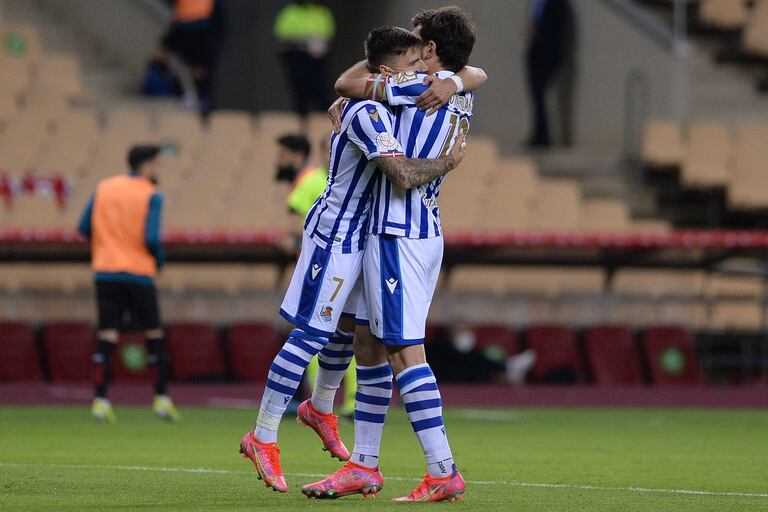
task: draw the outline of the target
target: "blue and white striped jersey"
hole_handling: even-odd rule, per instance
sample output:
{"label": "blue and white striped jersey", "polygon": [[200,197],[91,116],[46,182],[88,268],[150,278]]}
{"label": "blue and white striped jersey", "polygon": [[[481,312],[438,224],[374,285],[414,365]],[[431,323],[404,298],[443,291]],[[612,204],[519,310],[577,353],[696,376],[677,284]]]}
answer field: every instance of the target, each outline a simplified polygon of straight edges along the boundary
{"label": "blue and white striped jersey", "polygon": [[[415,106],[415,101],[428,87],[423,84],[425,74],[409,72],[387,77],[385,102],[395,110],[394,134],[408,158],[434,158],[448,154],[460,132],[466,133],[470,127],[474,97],[472,92],[463,92],[455,95],[436,113],[430,116]],[[370,233],[388,234],[396,236],[421,239],[442,236],[438,203],[439,190],[444,176],[431,183],[405,191],[392,184],[385,176],[381,175],[377,180],[371,219]],[[449,71],[440,71],[436,74],[442,79],[455,74]]]}
{"label": "blue and white striped jersey", "polygon": [[392,112],[385,106],[374,101],[353,100],[344,108],[340,133],[332,135],[331,142],[328,182],[323,193],[317,200],[308,214],[304,227],[306,234],[321,247],[332,252],[351,253],[363,250],[368,229],[371,198],[376,178],[380,174],[373,159],[380,157],[403,155],[402,149],[394,136]]}

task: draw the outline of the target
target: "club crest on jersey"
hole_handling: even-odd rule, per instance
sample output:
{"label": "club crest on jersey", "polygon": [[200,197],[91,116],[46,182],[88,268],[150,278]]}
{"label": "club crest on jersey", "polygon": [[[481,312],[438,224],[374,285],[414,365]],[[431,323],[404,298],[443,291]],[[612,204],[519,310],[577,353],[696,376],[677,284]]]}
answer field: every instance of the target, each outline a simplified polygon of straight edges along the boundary
{"label": "club crest on jersey", "polygon": [[390,152],[396,149],[398,145],[397,141],[391,134],[387,133],[379,133],[376,137],[376,144],[378,148],[381,152]]}
{"label": "club crest on jersey", "polygon": [[327,323],[331,322],[332,319],[333,309],[331,306],[321,306],[320,310],[319,315],[322,320]]}
{"label": "club crest on jersey", "polygon": [[369,116],[374,122],[378,123],[380,118],[378,111],[374,108],[370,108],[372,109],[367,110],[367,112]]}

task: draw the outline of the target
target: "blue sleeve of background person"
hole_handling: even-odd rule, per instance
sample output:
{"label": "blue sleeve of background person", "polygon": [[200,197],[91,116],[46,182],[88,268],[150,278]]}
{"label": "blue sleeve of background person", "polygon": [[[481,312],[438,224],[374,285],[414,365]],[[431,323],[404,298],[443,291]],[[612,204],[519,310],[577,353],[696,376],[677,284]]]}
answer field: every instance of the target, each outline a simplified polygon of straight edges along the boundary
{"label": "blue sleeve of background person", "polygon": [[160,193],[156,193],[151,196],[150,201],[149,208],[146,220],[145,237],[145,243],[149,252],[153,255],[156,261],[158,268],[162,268],[164,264],[164,255],[161,237],[161,218],[162,214],[163,198]]}
{"label": "blue sleeve of background person", "polygon": [[78,226],[78,232],[88,239],[92,238],[92,214],[94,199],[94,193],[90,197],[82,214]]}

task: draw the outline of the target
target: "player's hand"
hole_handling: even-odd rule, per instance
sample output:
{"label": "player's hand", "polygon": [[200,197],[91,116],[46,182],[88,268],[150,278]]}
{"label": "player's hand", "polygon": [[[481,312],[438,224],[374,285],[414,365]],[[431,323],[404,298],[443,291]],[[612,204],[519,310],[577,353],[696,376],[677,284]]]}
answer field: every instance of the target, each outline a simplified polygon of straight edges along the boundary
{"label": "player's hand", "polygon": [[433,75],[425,76],[424,85],[430,84],[429,88],[417,98],[416,103],[417,107],[421,110],[427,110],[427,117],[433,114],[449,101],[452,96],[457,93],[457,85],[452,79],[441,79]]}
{"label": "player's hand", "polygon": [[329,108],[327,112],[329,118],[331,122],[333,127],[333,131],[338,134],[341,130],[341,121],[343,110],[348,100],[345,98],[339,97]]}
{"label": "player's hand", "polygon": [[448,156],[452,166],[452,170],[458,167],[466,155],[466,146],[465,135],[462,131],[457,138],[453,146],[447,156]]}

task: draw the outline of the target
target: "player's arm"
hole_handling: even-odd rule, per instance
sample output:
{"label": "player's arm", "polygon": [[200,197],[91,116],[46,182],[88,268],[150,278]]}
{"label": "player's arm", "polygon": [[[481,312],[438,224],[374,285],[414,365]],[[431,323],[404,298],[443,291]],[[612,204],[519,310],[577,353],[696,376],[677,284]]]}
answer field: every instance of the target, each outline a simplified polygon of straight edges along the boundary
{"label": "player's arm", "polygon": [[460,134],[449,153],[443,156],[431,159],[417,159],[400,157],[384,156],[376,159],[377,166],[393,184],[402,189],[407,190],[417,186],[429,183],[446,174],[457,167],[461,162],[465,155],[464,134]]}
{"label": "player's arm", "polygon": [[79,221],[78,226],[78,231],[81,235],[90,240],[92,236],[92,214],[94,199],[94,195],[92,194],[89,199]]}
{"label": "player's arm", "polygon": [[473,91],[484,85],[487,80],[487,75],[483,69],[470,66],[466,66],[455,75],[459,78],[450,77],[445,79],[441,79],[431,75],[425,78],[425,82],[430,84],[429,88],[416,99],[416,106],[422,110],[427,110],[427,115],[433,114],[449,101],[453,95],[464,90]]}
{"label": "player's arm", "polygon": [[146,220],[145,233],[145,244],[149,252],[155,258],[158,269],[164,265],[164,253],[162,245],[161,230],[161,219],[162,215],[163,199],[161,193],[156,193],[151,196]]}
{"label": "player's arm", "polygon": [[342,73],[335,83],[335,89],[339,96],[347,98],[366,98],[366,86],[368,88],[369,78],[377,76],[371,73],[365,60],[357,63]]}

